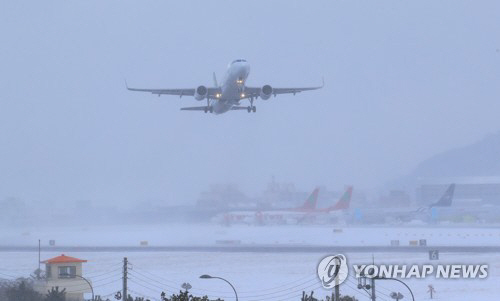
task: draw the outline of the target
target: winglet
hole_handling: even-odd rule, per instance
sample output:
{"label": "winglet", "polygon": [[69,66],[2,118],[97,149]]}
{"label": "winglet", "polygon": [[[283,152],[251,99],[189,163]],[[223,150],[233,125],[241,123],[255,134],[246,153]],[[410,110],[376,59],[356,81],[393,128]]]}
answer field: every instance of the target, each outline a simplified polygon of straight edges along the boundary
{"label": "winglet", "polygon": [[128,91],[129,90],[131,89],[129,87],[126,79],[124,79],[125,85]]}
{"label": "winglet", "polygon": [[322,76],[322,83],[321,88],[324,87],[325,83],[324,80],[324,76]]}

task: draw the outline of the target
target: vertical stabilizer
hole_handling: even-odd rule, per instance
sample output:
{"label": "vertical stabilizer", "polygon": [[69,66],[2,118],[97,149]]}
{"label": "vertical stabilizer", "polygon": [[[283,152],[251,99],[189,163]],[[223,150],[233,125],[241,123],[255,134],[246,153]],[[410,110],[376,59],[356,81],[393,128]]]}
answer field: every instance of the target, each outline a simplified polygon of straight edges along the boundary
{"label": "vertical stabilizer", "polygon": [[313,210],[316,208],[319,190],[319,188],[315,188],[314,190],[308,198],[307,198],[302,206],[296,209],[303,210]]}
{"label": "vertical stabilizer", "polygon": [[438,201],[434,203],[429,206],[430,208],[435,207],[450,207],[452,204],[452,200],[454,195],[455,185],[456,184],[451,184],[442,196]]}
{"label": "vertical stabilizer", "polygon": [[327,211],[343,210],[348,209],[349,209],[350,203],[351,200],[353,187],[352,186],[348,186],[346,190],[342,196],[337,202],[337,203],[327,209]]}
{"label": "vertical stabilizer", "polygon": [[218,88],[219,87],[218,84],[215,72],[213,72],[213,77],[214,87]]}

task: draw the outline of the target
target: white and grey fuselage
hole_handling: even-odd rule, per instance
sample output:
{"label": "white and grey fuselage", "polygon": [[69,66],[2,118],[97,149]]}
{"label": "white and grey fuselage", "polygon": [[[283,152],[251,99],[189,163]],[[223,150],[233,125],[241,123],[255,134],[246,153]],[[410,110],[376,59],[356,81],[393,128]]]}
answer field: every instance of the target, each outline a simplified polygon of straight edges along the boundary
{"label": "white and grey fuselage", "polygon": [[242,59],[234,61],[229,65],[219,88],[220,89],[220,93],[216,95],[215,99],[211,100],[211,107],[213,107],[213,113],[218,114],[224,113],[232,109],[232,107],[240,105],[240,101],[245,98],[245,84],[250,72],[250,64],[245,60]]}

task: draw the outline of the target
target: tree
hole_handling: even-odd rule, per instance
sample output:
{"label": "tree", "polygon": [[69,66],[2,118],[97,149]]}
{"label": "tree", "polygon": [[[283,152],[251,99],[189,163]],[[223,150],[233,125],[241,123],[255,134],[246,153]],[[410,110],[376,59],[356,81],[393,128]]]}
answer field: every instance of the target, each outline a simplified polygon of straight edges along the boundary
{"label": "tree", "polygon": [[44,300],[47,301],[65,301],[66,299],[66,289],[64,289],[61,291],[59,291],[59,287],[52,287],[51,290],[49,290]]}
{"label": "tree", "polygon": [[0,279],[0,300],[7,300],[6,290],[8,289],[10,281],[2,279]]}
{"label": "tree", "polygon": [[34,290],[32,283],[27,280],[23,279],[10,286],[5,290],[5,294],[7,298],[7,301],[43,301],[42,295]]}
{"label": "tree", "polygon": [[40,269],[37,268],[30,276],[32,279],[40,280],[43,279],[46,279],[46,276],[44,271]]}
{"label": "tree", "polygon": [[340,301],[358,301],[358,299],[357,299],[353,296],[349,296],[345,295],[347,296],[342,296],[340,297]]}
{"label": "tree", "polygon": [[[169,297],[166,296],[166,293],[162,292],[161,296],[161,300],[164,301],[210,301],[210,299],[206,296],[198,297],[194,296],[191,294],[186,290],[184,291],[180,291],[178,295],[174,294],[173,294]],[[217,299],[213,301],[225,301],[219,298]]]}
{"label": "tree", "polygon": [[[313,291],[311,291],[311,295],[307,295],[303,290],[302,299],[300,300],[307,301],[318,301],[318,299],[314,298],[313,297]],[[349,296],[345,295],[345,296],[340,295],[339,301],[359,301],[353,296]],[[330,296],[326,296],[326,301],[330,301],[334,300],[332,294],[332,299]]]}

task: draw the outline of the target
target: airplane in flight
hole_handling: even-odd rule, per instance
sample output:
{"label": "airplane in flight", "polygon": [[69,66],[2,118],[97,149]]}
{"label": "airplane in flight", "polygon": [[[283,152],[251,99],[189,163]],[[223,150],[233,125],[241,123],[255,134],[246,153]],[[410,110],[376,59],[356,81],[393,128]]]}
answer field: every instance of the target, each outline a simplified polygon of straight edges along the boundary
{"label": "airplane in flight", "polygon": [[[271,96],[275,96],[279,94],[294,94],[306,91],[319,89],[324,86],[324,80],[322,86],[313,87],[291,88],[275,88],[268,84],[258,87],[250,87],[245,84],[250,72],[250,65],[245,59],[237,59],[229,64],[225,75],[221,85],[218,85],[215,73],[213,75],[214,87],[208,87],[201,85],[195,88],[179,89],[152,89],[130,88],[126,82],[127,89],[131,91],[148,92],[159,96],[163,95],[192,96],[199,101],[206,100],[206,106],[187,107],[181,108],[181,110],[192,111],[203,111],[206,113],[222,114],[231,110],[246,110],[249,112],[257,112],[253,102],[260,97],[262,100],[268,100]],[[249,100],[250,106],[242,106],[240,102],[245,99]]]}

